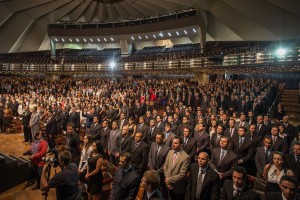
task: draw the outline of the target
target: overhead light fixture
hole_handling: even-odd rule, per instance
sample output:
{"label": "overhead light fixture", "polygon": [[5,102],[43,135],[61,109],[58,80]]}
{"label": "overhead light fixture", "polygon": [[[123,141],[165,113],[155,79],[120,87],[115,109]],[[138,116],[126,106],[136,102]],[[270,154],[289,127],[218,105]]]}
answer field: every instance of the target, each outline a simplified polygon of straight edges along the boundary
{"label": "overhead light fixture", "polygon": [[139,39],[142,39],[141,36],[138,36]]}
{"label": "overhead light fixture", "polygon": [[161,37],[163,37],[163,33],[162,32],[158,35]]}
{"label": "overhead light fixture", "polygon": [[69,39],[70,42],[72,42],[72,39]]}
{"label": "overhead light fixture", "polygon": [[156,35],[153,34],[153,37],[156,38]]}
{"label": "overhead light fixture", "polygon": [[93,42],[93,40],[94,39],[90,38],[90,41]]}
{"label": "overhead light fixture", "polygon": [[196,33],[197,32],[195,28],[193,28],[193,32]]}
{"label": "overhead light fixture", "polygon": [[131,36],[131,39],[134,40],[134,38],[135,37]]}
{"label": "overhead light fixture", "polygon": [[171,33],[168,33],[169,36],[172,36]]}
{"label": "overhead light fixture", "polygon": [[176,31],[176,34],[179,36],[180,35],[178,31]]}
{"label": "overhead light fixture", "polygon": [[105,37],[104,39],[105,43],[107,40]]}
{"label": "overhead light fixture", "polygon": [[84,37],[84,42],[86,42],[86,39]]}
{"label": "overhead light fixture", "polygon": [[62,37],[62,41],[65,42],[65,41]]}
{"label": "overhead light fixture", "polygon": [[77,37],[76,41],[79,42],[79,39]]}
{"label": "overhead light fixture", "polygon": [[97,38],[97,41],[100,42],[100,40],[101,39]]}
{"label": "overhead light fixture", "polygon": [[146,36],[145,36],[147,40],[148,38],[147,34]]}
{"label": "overhead light fixture", "polygon": [[58,40],[59,39],[55,38],[55,41],[58,42]]}
{"label": "overhead light fixture", "polygon": [[188,31],[184,30],[184,33],[187,34],[187,32]]}
{"label": "overhead light fixture", "polygon": [[115,41],[113,40],[115,39],[111,38],[110,37],[111,41]]}

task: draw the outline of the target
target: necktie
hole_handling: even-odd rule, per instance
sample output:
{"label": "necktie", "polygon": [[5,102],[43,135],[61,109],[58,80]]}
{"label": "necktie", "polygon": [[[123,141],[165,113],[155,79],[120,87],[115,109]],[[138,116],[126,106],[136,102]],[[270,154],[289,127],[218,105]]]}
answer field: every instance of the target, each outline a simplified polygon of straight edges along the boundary
{"label": "necktie", "polygon": [[237,200],[240,194],[240,190],[235,189],[233,195],[233,200]]}
{"label": "necktie", "polygon": [[150,129],[150,134],[152,137],[153,128],[152,126]]}
{"label": "necktie", "polygon": [[267,149],[265,153],[265,155],[266,165],[268,163],[269,151],[271,150]]}
{"label": "necktie", "polygon": [[225,152],[226,151],[222,150],[221,151],[220,163],[220,165],[225,156]]}
{"label": "necktie", "polygon": [[155,154],[156,159],[157,157],[159,152],[159,148],[160,148],[158,144]]}
{"label": "necktie", "polygon": [[240,137],[239,146],[240,149],[242,142],[243,144],[243,139],[244,138]]}
{"label": "necktie", "polygon": [[297,161],[296,159],[297,163],[300,163],[300,156],[297,156]]}
{"label": "necktie", "polygon": [[243,124],[243,122],[241,121],[239,126],[240,128]]}
{"label": "necktie", "polygon": [[175,152],[173,158],[172,169],[173,169],[176,163],[177,158],[178,156],[178,154],[179,153]]}
{"label": "necktie", "polygon": [[275,144],[277,137],[273,137],[273,146]]}
{"label": "necktie", "polygon": [[184,144],[185,146],[187,142],[187,138],[185,138],[184,140]]}
{"label": "necktie", "polygon": [[233,132],[233,128],[230,128],[230,135],[232,138]]}
{"label": "necktie", "polygon": [[135,146],[136,149],[137,147],[139,144],[140,143],[136,143]]}
{"label": "necktie", "polygon": [[260,131],[261,125],[262,124],[258,124],[258,131]]}
{"label": "necktie", "polygon": [[203,172],[204,171],[200,170],[197,181],[196,193],[195,197],[197,198],[195,199],[200,199],[201,193],[202,182]]}

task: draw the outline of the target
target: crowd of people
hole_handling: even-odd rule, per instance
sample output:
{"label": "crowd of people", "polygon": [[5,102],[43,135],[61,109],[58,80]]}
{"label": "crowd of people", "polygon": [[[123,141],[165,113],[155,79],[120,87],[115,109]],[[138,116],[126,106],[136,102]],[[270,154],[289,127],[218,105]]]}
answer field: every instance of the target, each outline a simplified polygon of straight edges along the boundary
{"label": "crowd of people", "polygon": [[[68,169],[61,173],[74,174],[74,164],[77,170],[71,182],[86,183],[89,197],[93,199],[101,199],[101,194],[103,177],[101,171],[106,160],[118,167],[114,177],[111,195],[111,199],[135,199],[138,194],[140,181],[146,190],[142,199],[150,199],[154,196],[159,199],[259,199],[259,195],[246,184],[248,175],[266,180],[266,196],[280,191],[287,198],[295,199],[300,179],[300,133],[291,125],[282,105],[278,104],[274,117],[269,115],[269,109],[277,94],[280,84],[275,81],[250,79],[242,80],[217,80],[206,85],[190,80],[148,79],[67,79],[56,81],[49,81],[42,79],[35,81],[29,78],[5,78],[1,78],[0,98],[0,126],[4,132],[10,127],[12,116],[21,116],[24,130],[24,141],[36,145],[32,158],[45,156],[46,152],[44,148],[42,153],[38,151],[44,140],[40,137],[36,137],[40,131],[41,121],[45,128],[44,138],[47,140],[49,153],[56,151],[55,138],[59,135],[66,135],[65,149],[68,153],[61,155],[61,166]],[[41,188],[56,187],[63,176],[55,175],[55,179],[46,183],[41,159],[36,171],[42,177]],[[294,190],[290,189],[286,196],[282,185],[287,182],[292,183]],[[56,195],[62,197],[71,191],[60,188]],[[79,135],[84,135],[82,145]],[[5,120],[9,115],[10,121]]]}

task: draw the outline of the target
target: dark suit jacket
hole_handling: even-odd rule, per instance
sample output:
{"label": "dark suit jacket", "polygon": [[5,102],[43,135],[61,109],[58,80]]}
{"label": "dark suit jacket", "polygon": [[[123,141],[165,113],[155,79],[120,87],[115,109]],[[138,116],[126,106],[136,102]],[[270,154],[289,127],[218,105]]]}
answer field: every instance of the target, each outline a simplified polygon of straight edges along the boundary
{"label": "dark suit jacket", "polygon": [[102,145],[105,152],[107,152],[108,144],[109,137],[111,129],[110,128],[106,128],[105,131],[103,127],[100,132],[101,133],[94,136],[94,140],[100,140]]}
{"label": "dark suit jacket", "polygon": [[31,117],[31,112],[29,111],[25,111],[27,112],[23,112],[22,117],[22,123],[24,127],[28,127],[29,126],[29,122]]}
{"label": "dark suit jacket", "polygon": [[124,176],[122,173],[122,169],[118,168],[116,171],[112,185],[111,195],[111,199],[114,200],[135,200],[137,194],[139,189],[140,179],[138,174],[131,168]]}
{"label": "dark suit jacket", "polygon": [[[123,127],[122,128],[121,125],[121,119],[119,119],[118,122],[118,127],[121,131]],[[124,119],[124,121],[123,126],[127,125],[128,123],[128,119]]]}
{"label": "dark suit jacket", "polygon": [[80,118],[79,113],[75,112],[74,113],[70,113],[69,116],[68,124],[69,123],[73,123],[75,125],[75,129],[80,128]]}
{"label": "dark suit jacket", "polygon": [[210,140],[209,147],[210,151],[211,151],[215,148],[219,147],[220,145],[220,144],[217,140],[218,135],[216,134],[218,133],[213,133]]}
{"label": "dark suit jacket", "polygon": [[131,147],[131,153],[132,157],[131,164],[132,166],[138,174],[142,176],[143,174],[146,170],[148,163],[149,147],[143,140],[136,148],[135,146],[135,142],[136,141],[132,140]]}
{"label": "dark suit jacket", "polygon": [[298,181],[299,184],[300,181],[300,163],[297,163],[295,157],[295,155],[293,154],[286,154],[285,156],[287,167],[287,168],[291,169],[294,173]]}
{"label": "dark suit jacket", "polygon": [[159,132],[163,132],[164,130],[165,124],[162,122],[160,122],[159,127],[157,123],[156,122],[156,126],[159,131]]}
{"label": "dark suit jacket", "polygon": [[246,164],[251,159],[254,154],[253,142],[247,138],[246,137],[241,145],[241,148],[239,148],[239,136],[237,136],[232,138],[232,148],[233,152],[237,155],[237,159],[239,160],[241,159],[243,160],[243,164]]}
{"label": "dark suit jacket", "polygon": [[[280,192],[267,192],[265,198],[265,200],[283,200],[282,195],[282,193]],[[299,194],[297,197],[296,195],[296,200],[300,200]]]}
{"label": "dark suit jacket", "polygon": [[57,131],[57,125],[56,121],[54,117],[51,117],[50,122],[49,120],[46,124],[46,135],[56,135]]}
{"label": "dark suit jacket", "polygon": [[266,164],[270,163],[270,162],[272,159],[273,152],[271,152],[267,159],[267,163],[266,161],[266,157],[265,148],[263,147],[258,147],[256,148],[255,161],[257,172],[256,177],[262,178],[261,177],[261,176],[263,172],[263,170]]}
{"label": "dark suit jacket", "polygon": [[146,143],[146,137],[149,130],[149,125],[148,127],[145,123],[141,126],[140,124],[136,125],[136,132],[141,132],[142,134],[142,141],[145,141]]}
{"label": "dark suit jacket", "polygon": [[[225,180],[223,186],[220,198],[220,200],[232,200],[233,198],[233,182],[230,180]],[[260,200],[260,196],[255,192],[247,186],[245,186],[240,195],[238,198],[238,200]]]}
{"label": "dark suit jacket", "polygon": [[[209,167],[208,168],[208,169],[203,180],[201,190],[200,200],[219,200],[221,186],[219,176],[216,172]],[[197,163],[192,163],[188,181],[186,194],[185,196],[185,200],[194,200],[195,198],[199,168],[199,164]]]}
{"label": "dark suit jacket", "polygon": [[[170,148],[172,146],[172,142],[174,137],[175,137],[175,134],[172,132],[170,132],[168,138],[165,139],[165,144],[169,146]],[[164,132],[165,136],[166,138],[166,132]]]}
{"label": "dark suit jacket", "polygon": [[160,191],[157,189],[153,195],[149,198],[148,199],[146,191],[144,192],[142,200],[163,200],[163,197]]}
{"label": "dark suit jacket", "polygon": [[277,138],[274,145],[273,146],[273,150],[276,151],[280,151],[284,153],[288,153],[289,151],[289,149],[288,144],[286,140],[278,136],[277,137]]}
{"label": "dark suit jacket", "polygon": [[195,154],[196,156],[197,145],[197,141],[193,138],[188,138],[187,142],[185,143],[187,144],[183,144],[183,149],[189,156],[192,163],[194,160]]}
{"label": "dark suit jacket", "polygon": [[152,135],[150,132],[151,132],[151,127],[149,127],[146,137],[146,142],[150,147],[153,141],[154,143],[156,140],[156,135],[159,131],[157,127],[154,126],[152,131]]}
{"label": "dark suit jacket", "polygon": [[201,133],[197,131],[194,134],[194,138],[197,142],[197,153],[204,151],[207,151],[209,148],[209,134],[207,132],[203,131],[203,133]]}
{"label": "dark suit jacket", "polygon": [[261,123],[261,127],[262,128],[258,129],[258,124],[256,124],[257,128],[257,132],[259,136],[261,136],[262,139],[266,134],[269,134],[268,129],[268,127],[266,125],[262,124]]}
{"label": "dark suit jacket", "polygon": [[116,152],[118,152],[120,154],[125,152],[129,152],[131,151],[131,147],[132,139],[130,135],[128,134],[124,139],[123,141],[123,136],[121,135],[118,137],[116,145]]}
{"label": "dark suit jacket", "polygon": [[154,170],[160,172],[158,173],[163,173],[163,166],[170,148],[168,145],[164,144],[162,146],[157,156],[156,155],[157,143],[155,142],[154,141],[151,145],[149,155],[148,166],[150,170]]}
{"label": "dark suit jacket", "polygon": [[102,128],[101,124],[97,123],[98,124],[92,124],[90,128],[90,133],[93,137],[94,136],[98,134],[100,134]]}
{"label": "dark suit jacket", "polygon": [[229,136],[227,137],[231,138],[238,135],[238,129],[237,129],[234,127],[232,135],[231,136],[230,128],[231,127],[227,128],[226,128],[224,132],[224,135]]}
{"label": "dark suit jacket", "polygon": [[216,169],[218,172],[223,173],[225,179],[226,178],[231,178],[233,169],[237,164],[237,156],[232,150],[228,150],[224,158],[220,164],[220,161],[221,147],[219,147],[212,150],[211,153],[210,167],[214,170]]}

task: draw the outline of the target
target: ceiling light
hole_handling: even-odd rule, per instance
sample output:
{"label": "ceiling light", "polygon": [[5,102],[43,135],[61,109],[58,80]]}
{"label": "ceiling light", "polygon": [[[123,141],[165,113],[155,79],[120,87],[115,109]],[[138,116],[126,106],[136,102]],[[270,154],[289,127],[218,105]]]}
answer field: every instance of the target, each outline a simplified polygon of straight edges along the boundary
{"label": "ceiling light", "polygon": [[169,36],[172,36],[171,33],[168,33]]}
{"label": "ceiling light", "polygon": [[131,39],[134,40],[134,38],[135,37],[131,36]]}
{"label": "ceiling light", "polygon": [[176,34],[179,35],[179,33],[180,32],[176,31]]}
{"label": "ceiling light", "polygon": [[79,42],[79,39],[77,37],[76,41]]}
{"label": "ceiling light", "polygon": [[156,38],[156,35],[153,34],[153,37]]}
{"label": "ceiling light", "polygon": [[69,39],[70,42],[72,42],[72,39]]}
{"label": "ceiling light", "polygon": [[58,42],[58,40],[59,39],[55,38],[55,41]]}
{"label": "ceiling light", "polygon": [[62,37],[62,41],[65,42],[65,41]]}
{"label": "ceiling light", "polygon": [[104,39],[105,43],[107,40],[105,37]]}
{"label": "ceiling light", "polygon": [[90,41],[93,42],[92,38],[90,38]]}
{"label": "ceiling light", "polygon": [[187,34],[187,32],[188,31],[184,30],[184,33]]}
{"label": "ceiling light", "polygon": [[86,42],[86,39],[84,37],[84,42]]}
{"label": "ceiling light", "polygon": [[145,36],[147,40],[148,38],[147,34],[146,36]]}
{"label": "ceiling light", "polygon": [[113,40],[115,39],[111,38],[110,37],[111,41],[115,41]]}
{"label": "ceiling light", "polygon": [[100,40],[101,39],[97,38],[97,41],[100,42]]}
{"label": "ceiling light", "polygon": [[196,29],[194,28],[193,27],[193,32],[196,33]]}
{"label": "ceiling light", "polygon": [[140,40],[141,38],[142,40],[141,36],[138,36]]}
{"label": "ceiling light", "polygon": [[162,37],[163,37],[163,33],[160,33],[159,36]]}

